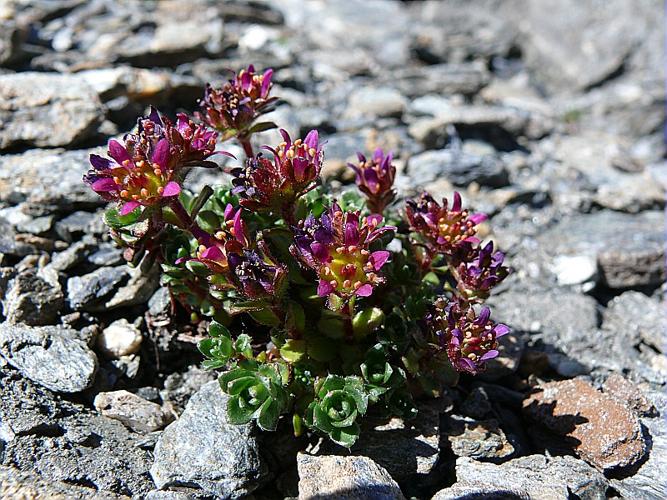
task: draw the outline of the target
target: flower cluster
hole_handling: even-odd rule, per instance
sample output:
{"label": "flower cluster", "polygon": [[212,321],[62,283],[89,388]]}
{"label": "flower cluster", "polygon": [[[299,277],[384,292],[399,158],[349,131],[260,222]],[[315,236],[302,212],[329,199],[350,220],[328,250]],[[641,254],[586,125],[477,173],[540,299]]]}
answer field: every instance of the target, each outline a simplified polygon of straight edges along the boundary
{"label": "flower cluster", "polygon": [[254,210],[266,209],[281,212],[283,208],[291,206],[297,198],[303,195],[315,187],[321,170],[323,155],[317,131],[313,130],[306,135],[305,139],[296,139],[293,143],[287,131],[280,129],[284,140],[276,148],[268,147],[264,148],[272,153],[273,159],[269,159],[260,154],[248,159],[244,168],[237,168],[232,171],[234,191],[241,198],[240,203],[243,207]]}
{"label": "flower cluster", "polygon": [[390,153],[385,155],[382,149],[378,148],[369,160],[361,153],[357,153],[359,163],[355,165],[349,162],[348,166],[354,170],[356,177],[356,184],[361,192],[367,197],[367,205],[371,212],[382,214],[384,210],[395,198],[396,192],[393,186],[396,173],[396,168],[393,164],[393,155]]}
{"label": "flower cluster", "polygon": [[335,201],[328,210],[317,219],[311,215],[295,229],[295,243],[291,248],[293,253],[307,266],[316,271],[319,279],[317,291],[318,295],[324,297],[334,294],[345,298],[355,295],[368,298],[377,286],[385,282],[379,272],[389,259],[391,253],[386,250],[370,251],[371,244],[384,234],[396,230],[391,226],[382,226],[382,216],[378,215],[360,216],[359,212],[343,212]]}
{"label": "flower cluster", "polygon": [[210,126],[220,132],[223,140],[236,136],[246,136],[252,132],[252,126],[257,117],[270,111],[277,98],[269,96],[272,85],[273,70],[269,69],[262,74],[256,73],[254,68],[251,64],[247,69],[243,69],[219,89],[207,84],[204,97],[200,103],[202,119]]}
{"label": "flower cluster", "polygon": [[109,201],[118,201],[122,203],[121,215],[126,215],[140,206],[152,206],[160,203],[163,199],[177,196],[181,191],[182,169],[202,161],[214,154],[217,134],[201,125],[196,125],[184,115],[179,115],[176,125],[152,109],[150,115],[139,119],[137,134],[127,134],[124,139],[124,145],[115,140],[108,141],[108,158],[93,154],[89,157],[92,168],[84,178],[93,190]]}
{"label": "flower cluster", "polygon": [[[273,125],[254,122],[276,102],[270,95],[272,70],[257,74],[251,65],[218,90],[208,86],[195,120],[179,113],[174,123],[153,109],[123,141],[110,140],[108,157],[91,155],[92,168],[83,179],[105,199],[120,204],[107,210],[105,219],[115,240],[126,248],[126,257],[144,268],[161,265],[163,282],[186,315],[175,320],[200,322],[210,335],[199,343],[206,369],[223,369],[219,385],[228,395],[228,422],[242,424],[254,419],[262,430],[275,430],[285,415],[290,415],[295,435],[307,432],[323,434],[342,446],[351,447],[361,432],[360,422],[374,405],[385,414],[408,418],[416,415],[413,394],[439,394],[445,385],[454,385],[460,376],[482,373],[486,362],[498,356],[498,339],[509,332],[506,326],[492,322],[489,309],[481,304],[508,274],[503,253],[479,239],[478,226],[487,217],[464,210],[460,194],[439,204],[428,193],[407,201],[404,213],[396,208],[394,156],[379,149],[368,159],[362,153],[354,166],[358,190],[327,194],[321,178],[324,158],[323,144],[316,129],[294,140],[283,129],[281,143],[265,146],[255,155],[251,143],[252,135]],[[231,169],[231,186],[204,187],[197,195],[185,189],[183,182],[191,168],[217,166],[210,158],[218,152],[217,141],[236,140],[246,153]]]}
{"label": "flower cluster", "polygon": [[485,362],[499,356],[497,339],[509,332],[509,328],[502,324],[495,324],[490,321],[490,309],[484,306],[478,316],[469,304],[462,301],[454,300],[444,306],[440,301],[436,303],[436,311],[431,320],[437,338],[441,346],[445,348],[451,362],[456,370],[473,374],[479,373],[483,368]]}
{"label": "flower cluster", "polygon": [[441,207],[429,194],[424,193],[416,200],[408,200],[406,206],[406,215],[412,230],[424,237],[428,245],[436,251],[451,254],[471,243],[478,243],[479,239],[475,237],[477,225],[487,219],[485,214],[470,214],[467,210],[462,208],[462,200],[460,194],[455,192],[451,209],[448,205],[448,200],[444,199]]}

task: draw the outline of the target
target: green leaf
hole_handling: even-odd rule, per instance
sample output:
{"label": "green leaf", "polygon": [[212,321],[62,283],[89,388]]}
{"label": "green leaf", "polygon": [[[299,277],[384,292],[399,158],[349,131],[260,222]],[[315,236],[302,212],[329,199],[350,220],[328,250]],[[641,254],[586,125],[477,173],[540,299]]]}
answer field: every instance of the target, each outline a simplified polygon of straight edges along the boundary
{"label": "green leaf", "polygon": [[255,413],[255,409],[242,405],[241,400],[237,395],[228,399],[227,406],[227,416],[229,423],[237,425],[249,423]]}
{"label": "green leaf", "polygon": [[305,329],[305,313],[302,306],[298,303],[294,301],[289,301],[288,303],[286,319],[285,323],[285,327],[289,330],[294,331],[298,333],[303,333]]}
{"label": "green leaf", "polygon": [[104,216],[104,220],[105,224],[114,229],[119,229],[133,224],[137,222],[142,212],[141,207],[137,207],[131,213],[121,216],[117,208],[110,208],[105,211]]}
{"label": "green leaf", "polygon": [[203,210],[198,213],[197,217],[197,221],[201,227],[203,229],[208,232],[213,233],[219,230],[221,226],[220,217],[214,212],[210,210]]}
{"label": "green leaf", "polygon": [[230,330],[229,332],[228,328],[216,321],[212,321],[209,326],[208,332],[211,337],[231,337]]}
{"label": "green leaf", "polygon": [[193,260],[188,260],[185,265],[186,268],[196,276],[205,277],[212,273],[207,266],[201,262]]}
{"label": "green leaf", "polygon": [[323,310],[321,317],[317,324],[318,330],[329,338],[336,339],[342,339],[345,333],[345,318],[340,314],[333,311]]}
{"label": "green leaf", "polygon": [[294,339],[290,339],[281,347],[280,352],[282,358],[291,363],[295,363],[299,361],[304,355],[306,351],[306,341]]}
{"label": "green leaf", "polygon": [[367,308],[360,311],[355,315],[352,321],[353,330],[355,338],[361,339],[368,335],[383,324],[385,317],[383,311],[376,307],[371,308]]}
{"label": "green leaf", "polygon": [[265,431],[273,431],[276,429],[280,413],[280,408],[276,403],[269,398],[264,402],[260,408],[257,420],[258,426]]}
{"label": "green leaf", "polygon": [[246,334],[241,334],[236,339],[234,347],[237,353],[241,354],[247,358],[251,359],[253,358],[252,343],[251,345],[252,340],[250,336]]}
{"label": "green leaf", "polygon": [[277,327],[281,325],[282,321],[281,320],[272,309],[267,306],[266,308],[258,310],[250,311],[248,313],[254,320],[260,324],[267,326],[273,327]]}
{"label": "green leaf", "polygon": [[331,438],[335,443],[347,448],[351,448],[355,443],[359,436],[360,430],[359,425],[355,422],[350,426],[346,428],[339,428],[335,429],[329,434]]}
{"label": "green leaf", "polygon": [[251,134],[265,131],[277,128],[276,124],[272,122],[261,122],[254,124],[246,133]]}
{"label": "green leaf", "polygon": [[318,336],[314,337],[308,338],[307,343],[307,353],[314,360],[322,362],[328,362],[336,358],[337,354],[336,347],[336,343],[332,340],[328,338]]}

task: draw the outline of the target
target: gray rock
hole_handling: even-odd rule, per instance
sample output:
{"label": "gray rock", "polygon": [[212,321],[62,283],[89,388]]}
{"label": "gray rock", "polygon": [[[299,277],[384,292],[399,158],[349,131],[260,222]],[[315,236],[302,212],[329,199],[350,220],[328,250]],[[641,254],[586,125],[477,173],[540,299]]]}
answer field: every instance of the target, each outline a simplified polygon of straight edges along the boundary
{"label": "gray rock", "polygon": [[93,489],[67,483],[63,481],[46,480],[38,474],[24,471],[10,467],[0,466],[0,497],[5,498],[19,498],[23,499],[42,498],[81,500],[96,498],[103,500],[119,500],[126,497],[110,492],[103,492]]}
{"label": "gray rock", "polygon": [[205,493],[221,498],[240,498],[255,490],[268,479],[268,471],[260,456],[255,438],[253,425],[232,425],[227,422],[226,414],[227,396],[223,393],[216,381],[205,384],[192,398],[180,418],[164,430],[155,448],[155,461],[151,469],[151,475],[159,489],[164,489],[173,486],[186,485],[200,487]]}
{"label": "gray rock", "polygon": [[205,385],[215,380],[217,376],[213,372],[205,370],[196,365],[189,367],[181,373],[177,372],[169,375],[164,382],[164,388],[160,394],[163,400],[172,404],[177,410],[182,411],[191,397]]}
{"label": "gray rock", "polygon": [[556,276],[557,281],[561,285],[575,285],[590,282],[597,276],[597,262],[590,256],[584,255],[574,256],[558,256],[554,258],[552,270]]}
{"label": "gray rock", "polygon": [[41,147],[71,146],[93,135],[101,121],[103,109],[96,93],[80,78],[74,75],[24,72],[15,74],[0,75],[0,92],[4,97],[0,107],[0,121],[3,125],[0,135],[0,150],[19,145],[31,145]]}
{"label": "gray rock", "polygon": [[22,54],[22,50],[21,43],[25,37],[25,30],[20,29],[12,19],[2,19],[0,22],[0,66],[4,67],[20,58]]}
{"label": "gray rock", "polygon": [[10,281],[4,301],[4,315],[8,323],[21,323],[34,326],[52,324],[56,322],[58,315],[64,304],[64,295],[58,282],[50,283],[40,277],[35,269],[20,273]]}
{"label": "gray rock", "polygon": [[510,442],[496,420],[484,420],[480,421],[466,418],[455,415],[449,415],[443,419],[442,433],[449,442],[452,452],[458,457],[469,457],[477,460],[488,461],[507,459],[515,453],[514,447]]}
{"label": "gray rock", "polygon": [[99,235],[106,231],[103,221],[102,214],[83,211],[77,211],[70,214],[56,223],[55,229],[58,235],[67,242],[86,234]]}
{"label": "gray rock", "polygon": [[334,498],[343,500],[364,499],[405,499],[399,487],[386,470],[367,457],[359,456],[342,457],[338,456],[312,456],[300,452],[297,457],[299,479],[299,500],[313,500],[323,498]]}
{"label": "gray rock", "polygon": [[52,257],[51,263],[48,265],[55,270],[61,272],[67,271],[79,265],[85,261],[86,257],[91,250],[95,249],[97,245],[92,238],[85,238],[72,244],[66,249],[61,252],[55,253]]}
{"label": "gray rock", "polygon": [[525,336],[520,332],[511,333],[501,338],[498,343],[498,349],[500,353],[498,357],[487,362],[485,371],[479,376],[482,380],[493,381],[512,374],[517,371],[526,344]]}
{"label": "gray rock", "polygon": [[[635,47],[641,42],[654,11],[655,5],[648,2],[637,4],[620,0],[608,3],[603,13],[593,4],[571,0],[565,3],[556,1],[542,2],[531,4],[522,9],[518,25],[522,32],[521,44],[526,64],[539,78],[542,85],[553,92],[570,92],[584,89],[601,83],[619,71],[623,71],[623,65]],[[573,35],[564,40],[562,34],[566,25]]]}
{"label": "gray rock", "polygon": [[538,238],[538,242],[553,257],[565,255],[572,256],[588,256],[596,258],[602,282],[612,288],[624,288],[640,286],[654,286],[664,282],[665,276],[663,235],[664,213],[656,211],[647,211],[633,216],[609,211],[602,211],[587,215],[578,215],[567,218],[545,232]]}
{"label": "gray rock", "polygon": [[410,67],[400,68],[391,73],[391,78],[386,82],[393,84],[405,97],[412,98],[429,94],[449,95],[456,94],[473,95],[488,83],[490,76],[488,71],[483,64],[475,63],[462,63],[458,64],[439,64],[420,67]]}
{"label": "gray rock", "polygon": [[614,334],[619,335],[636,344],[642,342],[661,353],[667,353],[664,333],[667,329],[667,320],[664,303],[649,297],[641,293],[633,291],[628,291],[612,299],[604,313],[602,328]]}
{"label": "gray rock", "polygon": [[401,117],[408,103],[401,93],[394,89],[389,87],[363,87],[356,90],[350,95],[346,114],[351,117],[357,117],[361,116],[372,117]]}
{"label": "gray rock", "polygon": [[511,460],[500,465],[479,462],[467,457],[457,459],[456,466],[457,483],[453,484],[453,489],[447,488],[437,493],[432,500],[462,498],[454,495],[477,496],[484,498],[510,498],[558,500],[574,495],[578,498],[589,500],[605,500],[608,483],[603,475],[582,461],[569,456],[548,458],[540,455],[532,455]]}
{"label": "gray rock", "polygon": [[89,169],[89,153],[105,154],[102,148],[88,150],[69,151],[59,150],[32,150],[19,154],[0,156],[0,201],[14,204],[25,202],[25,210],[32,210],[41,215],[62,209],[71,210],[78,207],[98,206],[104,204],[103,200],[86,185],[82,181],[83,174]]}
{"label": "gray rock", "polygon": [[163,409],[160,405],[149,401],[137,395],[124,390],[109,392],[101,392],[95,397],[94,406],[102,415],[119,421],[132,430],[141,433],[153,432],[161,429],[172,420],[171,414]]}
{"label": "gray rock", "polygon": [[82,391],[92,385],[97,368],[97,358],[85,343],[75,338],[76,333],[64,327],[35,327],[12,325],[5,323],[0,324],[0,353],[10,365],[17,369],[26,377],[56,392],[74,393]]}
{"label": "gray rock", "polygon": [[14,371],[0,370],[0,420],[9,424],[11,432],[0,437],[0,443],[5,443],[4,452],[0,450],[0,461],[4,465],[18,468],[23,471],[37,474],[45,480],[87,486],[94,489],[87,498],[117,498],[114,494],[139,496],[154,487],[148,476],[150,453],[140,447],[134,435],[119,422],[91,413],[85,406],[67,401],[19,376]]}
{"label": "gray rock", "polygon": [[486,156],[482,157],[465,153],[455,148],[447,148],[436,151],[428,151],[411,157],[408,162],[407,170],[409,176],[421,184],[431,182],[443,177],[456,186],[465,186],[473,182],[490,187],[499,187],[507,185],[509,181],[508,173],[501,161],[494,156]]}
{"label": "gray rock", "polygon": [[71,308],[75,310],[97,310],[104,309],[104,303],[112,297],[122,282],[127,281],[128,275],[125,266],[120,266],[116,267],[102,267],[86,275],[80,277],[76,276],[69,279],[67,283],[67,296]]}
{"label": "gray rock", "polygon": [[0,256],[5,255],[20,257],[22,257],[35,252],[35,248],[31,245],[23,242],[17,241],[15,231],[11,224],[7,222],[4,218],[0,218]]}

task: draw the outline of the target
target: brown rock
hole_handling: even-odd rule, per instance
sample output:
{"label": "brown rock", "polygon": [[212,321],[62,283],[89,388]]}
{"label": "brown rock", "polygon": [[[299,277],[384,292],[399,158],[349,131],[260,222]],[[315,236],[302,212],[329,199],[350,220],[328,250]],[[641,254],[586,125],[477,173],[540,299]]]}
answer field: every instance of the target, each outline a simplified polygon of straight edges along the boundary
{"label": "brown rock", "polygon": [[523,403],[524,412],[530,417],[554,432],[568,438],[573,449],[582,458],[599,469],[606,470],[622,468],[635,464],[643,458],[647,451],[638,417],[616,399],[595,389],[592,385],[582,379],[573,379],[564,381],[546,383],[540,387],[540,391],[529,396]]}
{"label": "brown rock", "polygon": [[602,387],[603,391],[621,402],[639,416],[653,417],[657,415],[656,409],[653,405],[647,398],[638,386],[621,375],[614,372],[607,378]]}

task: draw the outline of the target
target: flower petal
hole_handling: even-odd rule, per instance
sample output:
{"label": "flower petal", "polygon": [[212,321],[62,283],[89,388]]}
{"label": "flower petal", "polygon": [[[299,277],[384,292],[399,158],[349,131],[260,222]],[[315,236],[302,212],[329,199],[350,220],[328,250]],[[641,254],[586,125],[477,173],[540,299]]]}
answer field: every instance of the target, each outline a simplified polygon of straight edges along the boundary
{"label": "flower petal", "polygon": [[109,154],[115,161],[121,164],[126,160],[131,161],[131,158],[125,147],[121,145],[118,141],[114,140],[110,140],[108,144],[108,148]]}
{"label": "flower petal", "polygon": [[122,206],[120,211],[120,215],[123,216],[127,215],[132,212],[138,207],[141,205],[136,201],[130,201],[128,202],[127,202]]}
{"label": "flower petal", "polygon": [[325,280],[319,280],[317,291],[318,296],[322,297],[326,297],[327,296],[334,291],[334,289],[330,282]]}
{"label": "flower petal", "polygon": [[104,192],[115,191],[119,190],[120,186],[110,177],[103,177],[94,181],[91,185],[92,189],[97,192]]}
{"label": "flower petal", "polygon": [[177,182],[171,181],[164,188],[164,190],[162,194],[163,197],[170,197],[179,195],[181,191],[181,187],[180,186]]}
{"label": "flower petal", "polygon": [[373,265],[374,270],[378,271],[382,268],[389,258],[390,256],[390,252],[385,250],[380,250],[372,253],[369,258],[370,263]]}
{"label": "flower petal", "polygon": [[165,168],[167,167],[170,154],[169,141],[165,138],[159,140],[153,152],[151,159],[152,162],[158,164],[160,167]]}
{"label": "flower petal", "polygon": [[373,287],[369,284],[365,284],[361,286],[355,292],[357,296],[366,297],[370,296],[371,295],[373,291]]}
{"label": "flower petal", "polygon": [[111,160],[95,154],[90,154],[89,160],[92,166],[97,170],[104,170],[112,168],[115,163]]}

